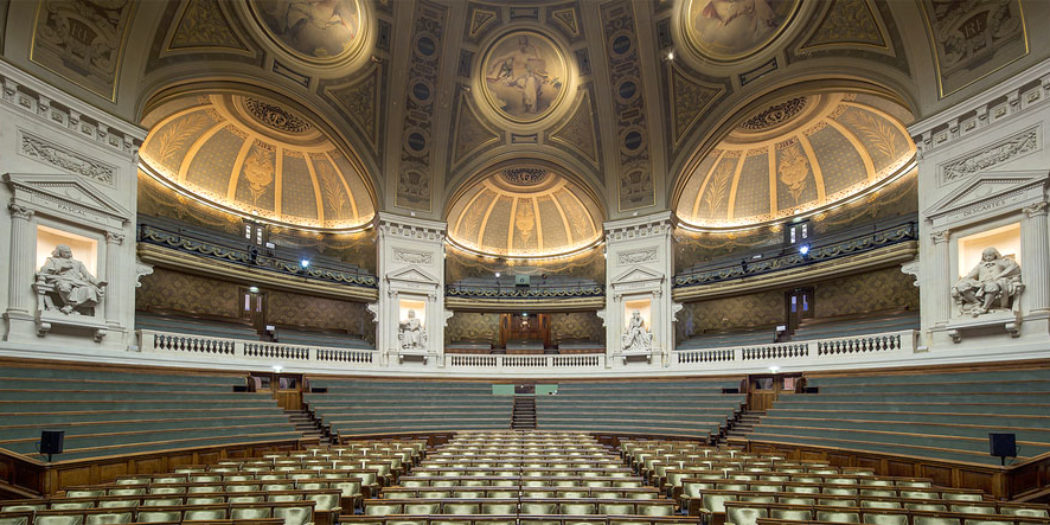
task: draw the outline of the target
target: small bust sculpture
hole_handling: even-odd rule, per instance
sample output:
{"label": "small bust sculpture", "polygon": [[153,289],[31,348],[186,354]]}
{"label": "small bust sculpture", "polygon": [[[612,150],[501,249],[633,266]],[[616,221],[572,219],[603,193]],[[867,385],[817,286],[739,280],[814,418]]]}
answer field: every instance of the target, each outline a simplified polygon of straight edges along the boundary
{"label": "small bust sculpture", "polygon": [[426,333],[420,320],[417,318],[414,310],[409,310],[407,314],[407,320],[399,324],[399,332],[398,336],[402,349],[423,349],[426,344]]}
{"label": "small bust sculpture", "polygon": [[622,337],[622,349],[625,351],[647,351],[651,350],[652,344],[652,335],[650,331],[646,329],[644,319],[640,316],[640,312],[636,310],[633,313],[626,330]]}
{"label": "small bust sculpture", "polygon": [[36,275],[38,290],[43,290],[42,296],[47,310],[58,310],[65,314],[81,314],[90,315],[92,310],[99,302],[104,294],[104,289],[107,283],[96,279],[87,269],[83,263],[73,258],[72,251],[68,245],[59,244]]}
{"label": "small bust sculpture", "polygon": [[1021,271],[1019,265],[1011,259],[1005,258],[992,246],[982,251],[982,261],[952,287],[951,294],[962,314],[976,317],[996,309],[1010,309],[1013,301],[1023,290],[1024,286],[1021,280]]}

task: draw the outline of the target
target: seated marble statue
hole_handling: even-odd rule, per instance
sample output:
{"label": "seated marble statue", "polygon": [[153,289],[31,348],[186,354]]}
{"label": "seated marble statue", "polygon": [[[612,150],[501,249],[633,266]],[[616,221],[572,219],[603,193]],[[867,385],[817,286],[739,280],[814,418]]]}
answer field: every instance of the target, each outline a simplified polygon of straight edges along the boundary
{"label": "seated marble statue", "polygon": [[630,320],[626,331],[622,337],[622,350],[631,352],[651,350],[652,344],[652,335],[650,331],[645,328],[644,320],[640,315],[640,311],[634,311]]}
{"label": "seated marble statue", "polygon": [[71,248],[61,243],[55,248],[37,274],[37,283],[51,288],[50,293],[43,294],[46,309],[51,310],[57,309],[66,314],[89,314],[88,309],[93,308],[97,305],[104,294],[104,289],[107,283],[96,279],[87,269],[83,263],[73,258]]}
{"label": "seated marble statue", "polygon": [[995,309],[1009,309],[1013,299],[1023,291],[1024,286],[1021,280],[1021,271],[1019,265],[1012,260],[1004,257],[993,246],[982,251],[982,261],[952,287],[951,293],[962,314],[976,317]]}
{"label": "seated marble statue", "polygon": [[421,349],[425,347],[426,334],[424,330],[421,321],[416,318],[415,310],[409,310],[407,314],[407,320],[399,324],[399,333],[398,335],[402,349]]}

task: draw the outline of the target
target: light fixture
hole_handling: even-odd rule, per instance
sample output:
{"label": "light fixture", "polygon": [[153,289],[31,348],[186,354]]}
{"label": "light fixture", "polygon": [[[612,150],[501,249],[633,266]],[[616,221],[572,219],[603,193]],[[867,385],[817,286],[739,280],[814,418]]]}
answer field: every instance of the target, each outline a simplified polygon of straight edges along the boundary
{"label": "light fixture", "polygon": [[300,264],[301,268],[305,269],[309,267],[310,265],[310,260],[305,258],[300,261]]}
{"label": "light fixture", "polygon": [[261,291],[260,290],[257,286],[250,286],[248,289],[249,293],[256,294],[257,294]]}
{"label": "light fixture", "polygon": [[672,49],[667,52],[666,56],[666,60],[671,61],[673,61],[675,56],[674,54],[674,50]]}
{"label": "light fixture", "polygon": [[809,255],[808,254],[810,250],[810,246],[808,244],[804,244],[799,246],[799,253],[803,256]]}
{"label": "light fixture", "polygon": [[501,273],[497,271],[496,273],[495,271],[495,276],[497,279],[501,277]]}
{"label": "light fixture", "polygon": [[283,366],[281,365],[273,365],[272,368],[274,372],[279,374],[283,370]]}
{"label": "light fixture", "polygon": [[770,372],[774,374],[778,373],[780,371],[781,367],[777,365],[773,365],[769,367]]}

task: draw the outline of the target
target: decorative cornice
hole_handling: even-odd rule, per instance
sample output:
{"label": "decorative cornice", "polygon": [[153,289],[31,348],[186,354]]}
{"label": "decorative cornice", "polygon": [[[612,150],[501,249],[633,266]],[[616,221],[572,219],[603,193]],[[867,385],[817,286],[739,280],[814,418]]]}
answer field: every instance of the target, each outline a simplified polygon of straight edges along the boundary
{"label": "decorative cornice", "polygon": [[1050,98],[1050,58],[984,92],[912,125],[908,129],[916,145],[920,160],[924,154],[946,146],[980,132],[986,128],[1001,121],[1015,120],[1019,115],[1027,113],[1033,108],[1040,107]]}
{"label": "decorative cornice", "polygon": [[97,109],[73,97],[18,69],[5,61],[0,60],[0,82],[2,89],[0,104],[43,123],[47,128],[58,129],[98,144],[108,150],[120,153],[133,162],[146,135],[146,130]]}
{"label": "decorative cornice", "polygon": [[604,226],[606,231],[607,241],[620,241],[653,237],[670,234],[673,229],[672,217],[670,212],[662,212],[660,213],[634,218],[606,222]]}
{"label": "decorative cornice", "polygon": [[70,149],[23,130],[19,130],[20,141],[19,154],[26,157],[65,171],[80,175],[97,182],[112,186],[118,169],[107,164],[88,157]]}
{"label": "decorative cornice", "polygon": [[1042,146],[1041,127],[1034,126],[1009,137],[950,161],[941,165],[939,171],[938,184],[942,186],[953,183],[1014,159],[1040,150]]}
{"label": "decorative cornice", "polygon": [[421,219],[411,217],[407,217],[381,212],[378,217],[378,229],[381,234],[408,239],[438,242],[444,241],[446,230],[446,223]]}

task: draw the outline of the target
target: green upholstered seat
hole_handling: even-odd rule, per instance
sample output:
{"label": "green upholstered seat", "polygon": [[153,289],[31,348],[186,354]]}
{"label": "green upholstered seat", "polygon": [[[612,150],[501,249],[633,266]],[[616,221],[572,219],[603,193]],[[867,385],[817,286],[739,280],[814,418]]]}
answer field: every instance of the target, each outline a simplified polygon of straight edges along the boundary
{"label": "green upholstered seat", "polygon": [[35,525],[83,525],[84,515],[48,515],[39,513],[34,516],[33,523]]}
{"label": "green upholstered seat", "polygon": [[266,519],[272,517],[272,508],[267,506],[259,505],[261,506],[233,506],[230,510],[230,518],[236,520],[247,520]]}
{"label": "green upholstered seat", "polygon": [[871,525],[909,525],[908,515],[904,514],[889,514],[865,513],[863,523]]}
{"label": "green upholstered seat", "polygon": [[273,517],[284,519],[284,525],[306,525],[313,521],[313,512],[311,507],[307,506],[282,506],[273,508]]}
{"label": "green upholstered seat", "polygon": [[756,525],[758,518],[763,518],[768,517],[768,512],[766,508],[737,507],[735,506],[727,509],[726,516],[726,525]]}
{"label": "green upholstered seat", "polygon": [[532,515],[541,514],[555,514],[558,504],[553,502],[530,502],[526,500],[521,502],[520,509],[521,514],[528,514]]}
{"label": "green upholstered seat", "polygon": [[952,518],[936,516],[924,516],[918,515],[913,517],[912,525],[962,525],[960,522],[961,520],[957,518]]}
{"label": "green upholstered seat", "polygon": [[859,513],[855,512],[844,511],[818,510],[816,518],[819,521],[839,523],[860,523],[860,518]]}
{"label": "green upholstered seat", "polygon": [[140,510],[136,513],[135,522],[142,523],[173,522],[178,522],[182,521],[182,512],[170,510],[162,511],[156,511]]}

